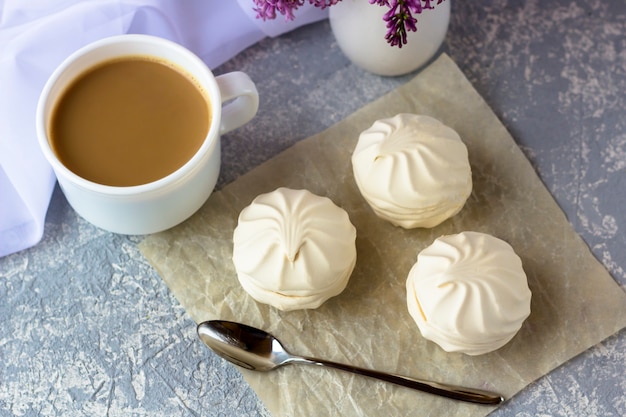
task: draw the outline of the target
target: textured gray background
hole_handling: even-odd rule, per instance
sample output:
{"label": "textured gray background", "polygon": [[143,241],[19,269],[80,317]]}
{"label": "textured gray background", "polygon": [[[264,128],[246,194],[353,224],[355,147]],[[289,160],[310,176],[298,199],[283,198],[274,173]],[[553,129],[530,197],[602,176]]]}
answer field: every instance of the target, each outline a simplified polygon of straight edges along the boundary
{"label": "textured gray background", "polygon": [[[57,188],[52,198],[43,241],[32,249],[0,259],[0,415],[124,416],[128,415],[241,416],[266,415],[266,411],[235,370],[207,350],[195,336],[195,325],[135,247],[140,238],[115,235],[99,230],[77,217]],[[454,1],[450,30],[444,47],[513,135],[573,225],[624,291],[626,287],[626,101],[626,6],[625,0],[479,1]],[[219,188],[289,146],[336,123],[365,104],[413,77],[382,78],[353,67],[338,49],[327,22],[320,22],[275,39],[264,40],[215,71],[245,70],[256,82],[261,96],[260,112],[253,122],[223,138],[223,165]],[[496,416],[626,416],[626,331],[622,331],[528,387],[492,414]]]}

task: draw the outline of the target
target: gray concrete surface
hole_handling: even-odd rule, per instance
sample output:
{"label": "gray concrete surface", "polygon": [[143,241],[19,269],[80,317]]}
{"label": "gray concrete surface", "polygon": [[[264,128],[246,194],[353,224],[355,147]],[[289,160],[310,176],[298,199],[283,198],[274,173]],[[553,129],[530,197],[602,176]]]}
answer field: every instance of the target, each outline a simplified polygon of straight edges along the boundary
{"label": "gray concrete surface", "polygon": [[[197,340],[194,324],[135,246],[140,238],[115,235],[99,230],[77,216],[57,188],[51,202],[43,241],[31,249],[0,259],[0,415],[30,416],[264,416],[268,414],[234,368],[213,355]],[[626,4],[623,0],[486,1],[454,1],[450,30],[444,47],[513,135],[572,224],[624,291],[626,284]],[[223,166],[218,188],[289,146],[336,123],[365,104],[413,77],[385,78],[366,73],[352,65],[338,49],[327,22],[320,22],[275,39],[266,39],[217,69],[216,73],[244,70],[258,83],[262,106],[254,122],[223,137]],[[626,331],[622,331],[537,381],[494,412],[493,416],[626,416]]]}

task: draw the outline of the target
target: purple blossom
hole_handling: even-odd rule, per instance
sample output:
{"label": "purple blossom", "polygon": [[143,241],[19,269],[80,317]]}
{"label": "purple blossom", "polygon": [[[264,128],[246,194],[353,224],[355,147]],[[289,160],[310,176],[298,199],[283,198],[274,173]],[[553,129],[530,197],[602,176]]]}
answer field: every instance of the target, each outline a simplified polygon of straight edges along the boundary
{"label": "purple blossom", "polygon": [[[400,48],[407,43],[407,31],[417,31],[417,18],[413,16],[419,14],[426,9],[435,9],[433,3],[440,4],[445,0],[369,0],[369,4],[374,4],[390,8],[383,16],[383,20],[386,22],[387,32],[385,38],[391,46],[397,46]],[[253,0],[255,4],[253,10],[257,13],[257,17],[266,20],[275,19],[278,13],[284,16],[286,20],[295,20],[294,11],[304,4],[306,0]],[[309,3],[322,9],[337,4],[340,0],[308,0]]]}
{"label": "purple blossom", "polygon": [[[276,18],[277,13],[285,16],[285,20],[295,20],[294,11],[304,4],[305,0],[253,0],[255,4],[253,10],[257,13],[256,17],[265,20],[271,20]],[[337,4],[340,0],[308,0],[310,4],[311,4],[322,9]]]}
{"label": "purple blossom", "polygon": [[[414,17],[414,14],[419,14],[426,9],[434,9],[434,0],[370,0],[370,4],[377,4],[381,6],[389,7],[389,10],[384,14],[383,19],[386,23],[387,31],[385,38],[391,46],[397,46],[400,48],[407,43],[407,31],[417,31],[417,18]],[[437,0],[437,4],[441,3],[445,0]]]}
{"label": "purple blossom", "polygon": [[264,20],[271,20],[276,18],[277,12],[282,15],[284,15],[286,20],[295,20],[294,11],[300,6],[304,4],[304,0],[253,0],[256,6],[252,9],[257,13],[256,17]]}

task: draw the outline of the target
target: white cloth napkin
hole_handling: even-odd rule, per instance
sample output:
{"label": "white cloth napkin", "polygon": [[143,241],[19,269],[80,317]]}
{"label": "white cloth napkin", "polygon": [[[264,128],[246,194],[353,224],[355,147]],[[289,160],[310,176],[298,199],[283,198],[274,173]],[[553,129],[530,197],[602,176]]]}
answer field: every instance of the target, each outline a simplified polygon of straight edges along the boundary
{"label": "white cloth napkin", "polygon": [[287,22],[282,17],[266,22],[255,18],[252,0],[105,0],[0,0],[0,257],[35,245],[42,238],[45,217],[55,180],[53,172],[38,147],[34,123],[36,107],[40,92],[48,77],[64,58],[77,49],[100,38],[127,33],[151,34],[172,40],[185,46],[202,58],[211,69],[220,65],[241,51],[267,36],[276,36],[302,25],[322,19],[326,16],[324,11],[306,6],[299,9],[295,21]]}

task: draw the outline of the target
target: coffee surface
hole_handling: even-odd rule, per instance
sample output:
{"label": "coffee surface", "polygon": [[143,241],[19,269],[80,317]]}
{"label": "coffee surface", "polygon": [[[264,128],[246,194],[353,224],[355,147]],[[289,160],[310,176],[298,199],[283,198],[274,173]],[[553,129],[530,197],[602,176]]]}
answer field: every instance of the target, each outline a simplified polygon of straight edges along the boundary
{"label": "coffee surface", "polygon": [[172,64],[147,57],[127,57],[103,63],[87,71],[74,81],[62,95],[53,112],[49,130],[51,144],[57,156],[66,167],[81,177],[97,183],[116,186],[132,186],[148,183],[167,176],[185,164],[197,151],[206,137],[210,123],[210,108],[207,97],[193,79]]}

